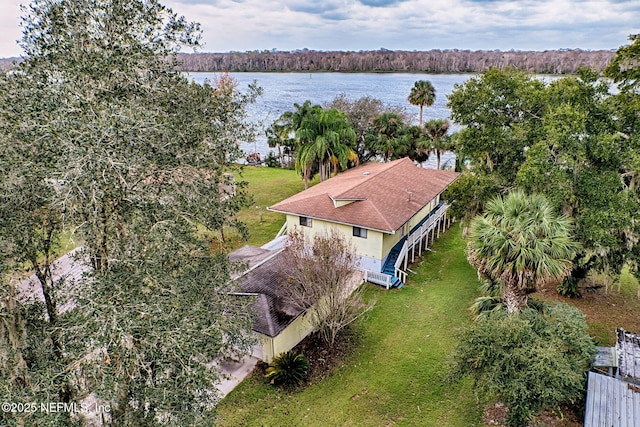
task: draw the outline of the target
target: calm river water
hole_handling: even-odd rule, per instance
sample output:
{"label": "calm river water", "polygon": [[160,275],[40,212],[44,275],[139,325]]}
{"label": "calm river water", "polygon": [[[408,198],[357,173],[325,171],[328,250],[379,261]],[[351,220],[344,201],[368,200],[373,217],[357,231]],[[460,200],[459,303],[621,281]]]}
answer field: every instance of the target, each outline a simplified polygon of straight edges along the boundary
{"label": "calm river water", "polygon": [[[308,99],[315,104],[330,103],[336,96],[345,93],[351,101],[366,95],[382,100],[385,104],[403,106],[412,117],[413,122],[418,123],[418,108],[409,104],[407,98],[415,82],[419,80],[429,80],[436,90],[436,99],[434,105],[424,109],[424,120],[440,118],[449,118],[450,112],[446,107],[447,97],[452,91],[455,84],[463,83],[475,75],[471,74],[451,74],[367,73],[231,73],[242,92],[251,83],[255,81],[265,92],[249,110],[252,119],[266,128],[285,111],[293,110],[293,103],[301,104]],[[242,148],[247,152],[258,151],[264,159],[270,150],[262,131],[254,143],[243,144]],[[203,82],[207,79],[211,80],[216,77],[216,73],[188,73],[195,82]]]}

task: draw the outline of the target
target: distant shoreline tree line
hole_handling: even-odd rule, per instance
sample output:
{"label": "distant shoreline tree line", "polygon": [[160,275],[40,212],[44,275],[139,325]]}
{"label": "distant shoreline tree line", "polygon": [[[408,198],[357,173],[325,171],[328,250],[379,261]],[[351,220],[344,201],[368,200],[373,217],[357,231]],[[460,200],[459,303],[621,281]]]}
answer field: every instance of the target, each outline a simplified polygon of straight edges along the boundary
{"label": "distant shoreline tree line", "polygon": [[521,71],[543,74],[574,74],[582,67],[587,67],[600,73],[615,56],[615,51],[601,50],[594,51],[582,50],[516,51],[480,51],[456,50],[402,51],[381,50],[371,51],[317,51],[305,49],[291,52],[277,51],[257,51],[245,52],[178,54],[179,60],[183,62],[179,70],[195,72],[397,72],[453,73],[483,72],[493,68],[501,69],[515,68]]}
{"label": "distant shoreline tree line", "polygon": [[[194,72],[386,72],[463,73],[480,73],[493,68],[501,69],[512,68],[528,72],[542,74],[576,74],[581,67],[587,67],[600,73],[616,55],[614,50],[592,50],[571,49],[536,51],[477,51],[463,50],[395,51],[383,49],[372,51],[319,51],[303,49],[294,51],[274,51],[270,50],[241,52],[211,53],[179,53],[178,58],[181,63],[177,70]],[[19,58],[0,58],[0,69],[10,69]]]}

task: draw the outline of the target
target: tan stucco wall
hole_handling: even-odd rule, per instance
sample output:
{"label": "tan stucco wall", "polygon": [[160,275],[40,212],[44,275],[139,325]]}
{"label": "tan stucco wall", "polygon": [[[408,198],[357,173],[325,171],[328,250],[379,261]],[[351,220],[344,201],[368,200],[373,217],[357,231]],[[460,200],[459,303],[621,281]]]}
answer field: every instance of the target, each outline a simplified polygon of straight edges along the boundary
{"label": "tan stucco wall", "polygon": [[441,197],[438,195],[405,224],[406,228],[401,227],[393,234],[388,234],[377,231],[367,230],[367,237],[366,239],[353,236],[353,227],[346,225],[312,218],[312,227],[300,226],[299,220],[298,216],[288,214],[286,217],[288,231],[296,229],[301,230],[307,238],[311,239],[316,233],[329,232],[332,228],[337,230],[344,235],[347,240],[353,243],[359,256],[383,262],[391,250],[404,236],[403,231],[408,232],[423,219],[436,207]]}
{"label": "tan stucco wall", "polygon": [[328,233],[332,229],[338,230],[345,238],[348,242],[350,241],[355,247],[358,255],[375,259],[382,260],[382,244],[384,234],[378,231],[367,230],[367,238],[353,237],[353,227],[346,225],[316,219],[312,219],[312,227],[299,226],[299,216],[287,215],[287,230],[291,231],[297,228],[303,232],[306,238],[312,239],[318,233]]}
{"label": "tan stucco wall", "polygon": [[432,211],[437,205],[437,198],[433,200],[422,209],[413,217],[409,220],[409,232],[414,227]]}
{"label": "tan stucco wall", "polygon": [[313,329],[307,314],[300,316],[290,324],[287,328],[274,338],[269,337],[265,335],[259,334],[259,337],[262,344],[262,360],[267,363],[271,362],[275,356],[290,350],[309,334]]}

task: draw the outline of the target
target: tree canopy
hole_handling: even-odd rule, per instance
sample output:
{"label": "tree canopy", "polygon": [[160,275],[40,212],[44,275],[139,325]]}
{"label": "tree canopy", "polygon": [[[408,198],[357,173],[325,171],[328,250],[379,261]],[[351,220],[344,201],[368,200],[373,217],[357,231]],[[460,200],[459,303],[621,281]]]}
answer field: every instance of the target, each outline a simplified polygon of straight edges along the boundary
{"label": "tree canopy", "polygon": [[341,94],[325,106],[325,108],[334,108],[344,113],[349,123],[356,134],[356,150],[360,164],[374,159],[381,154],[375,151],[371,145],[372,134],[375,135],[375,131],[373,127],[374,120],[384,113],[393,113],[402,118],[406,122],[406,114],[405,110],[402,106],[386,105],[379,99],[369,96],[365,96],[352,100],[345,94]]}
{"label": "tree canopy", "polygon": [[508,425],[516,427],[527,425],[536,413],[545,408],[555,409],[561,403],[575,403],[581,400],[584,392],[585,372],[589,369],[595,350],[594,344],[588,333],[584,315],[576,308],[563,304],[547,307],[542,313],[531,309],[511,316],[500,310],[479,319],[460,333],[460,340],[453,351],[450,378],[457,380],[464,376],[472,377],[478,393],[498,399],[508,407]]}
{"label": "tree canopy", "polygon": [[350,161],[357,164],[358,158],[355,151],[356,139],[356,134],[347,121],[345,115],[337,109],[325,109],[319,108],[304,117],[296,131],[296,136],[300,145],[297,152],[296,167],[305,175],[305,183],[309,172],[314,163],[318,164],[321,180],[329,179],[332,165],[334,174],[341,169],[346,169]]}
{"label": "tree canopy", "polygon": [[496,284],[501,288],[503,300],[508,312],[512,313],[526,308],[528,295],[549,284],[559,284],[570,272],[578,246],[571,238],[572,224],[568,218],[555,213],[553,206],[541,195],[526,195],[520,191],[514,191],[503,198],[499,197],[493,199],[487,204],[485,212],[471,221],[467,252],[470,263],[478,268],[478,275]]}
{"label": "tree canopy", "polygon": [[453,148],[453,144],[447,134],[450,126],[448,119],[433,119],[428,121],[424,124],[424,128],[426,137],[423,144],[427,151],[433,151],[436,155],[436,169],[440,170],[441,162],[441,157],[442,153]]}
{"label": "tree canopy", "polygon": [[457,136],[456,152],[468,165],[461,178],[449,188],[448,199],[453,201],[452,211],[466,222],[484,210],[486,202],[497,192],[506,193],[516,188],[532,193],[545,194],[557,210],[574,219],[576,239],[583,245],[576,263],[618,273],[625,263],[636,264],[639,202],[636,180],[639,164],[638,159],[637,106],[637,97],[625,89],[616,94],[609,92],[609,86],[592,71],[584,69],[577,75],[554,79],[539,79],[526,73],[510,70],[501,71],[493,69],[455,88],[449,100],[453,120],[464,127]]}
{"label": "tree canopy", "polygon": [[[421,163],[427,160],[430,152],[431,144],[427,143],[424,129],[406,124],[406,115],[404,107],[385,105],[380,100],[367,96],[351,101],[346,94],[342,94],[324,106],[314,105],[308,100],[301,104],[294,103],[293,110],[284,113],[272,123],[267,131],[268,143],[273,147],[284,147],[287,152],[295,154],[296,168],[301,174],[306,183],[319,171],[321,180],[328,179],[331,171],[335,173],[368,161],[386,161],[403,157],[409,157],[413,160]],[[438,136],[438,146],[441,150],[449,146],[442,137]]]}
{"label": "tree canopy", "polygon": [[[214,384],[220,379],[210,363],[215,357],[247,349],[251,315],[239,300],[232,298],[231,266],[223,255],[211,255],[210,240],[225,225],[237,225],[235,214],[248,200],[240,183],[234,184],[226,173],[230,163],[241,155],[237,141],[252,139],[255,130],[247,124],[245,107],[260,93],[254,85],[245,94],[239,93],[232,79],[225,77],[198,86],[175,69],[175,55],[182,46],[198,46],[199,28],[156,1],[122,0],[37,0],[24,10],[22,45],[26,54],[22,63],[0,81],[0,170],[4,192],[0,201],[0,240],[9,242],[11,269],[24,263],[42,273],[41,291],[50,293],[52,306],[40,312],[37,305],[24,307],[30,316],[20,316],[29,336],[42,336],[40,343],[30,339],[18,346],[27,365],[21,380],[8,384],[14,396],[29,396],[29,400],[47,401],[58,392],[60,401],[79,401],[89,394],[112,408],[111,423],[205,424],[217,398]],[[53,283],[48,272],[62,230],[84,245],[80,255],[91,268],[83,277],[71,311],[56,311],[56,300],[69,291],[62,283]],[[72,422],[56,419],[57,425]]]}
{"label": "tree canopy", "polygon": [[408,96],[408,101],[410,104],[419,106],[419,126],[422,127],[423,123],[423,107],[433,105],[436,97],[435,90],[431,82],[424,80],[420,80],[415,82]]}
{"label": "tree canopy", "polygon": [[629,35],[630,45],[619,47],[614,58],[604,70],[604,74],[618,84],[620,90],[624,92],[631,91],[638,91],[640,83],[640,67],[637,65],[640,58],[640,34]]}

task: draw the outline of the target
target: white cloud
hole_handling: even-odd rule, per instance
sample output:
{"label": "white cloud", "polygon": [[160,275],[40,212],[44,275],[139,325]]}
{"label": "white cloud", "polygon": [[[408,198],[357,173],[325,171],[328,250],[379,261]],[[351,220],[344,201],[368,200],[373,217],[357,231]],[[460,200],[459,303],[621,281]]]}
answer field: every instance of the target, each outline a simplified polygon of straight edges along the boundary
{"label": "white cloud", "polygon": [[17,42],[21,37],[22,32],[19,25],[21,12],[20,11],[20,2],[11,0],[2,0],[3,5],[1,14],[0,15],[0,57],[8,57],[19,56],[22,51]]}
{"label": "white cloud", "polygon": [[[290,50],[305,48],[321,50],[368,50],[380,48],[414,50],[439,49],[500,49],[539,50],[565,48],[604,49],[615,49],[626,43],[628,34],[640,33],[640,3],[636,1],[604,0],[325,0],[321,2],[316,0],[165,0],[166,4],[187,18],[201,23],[205,45],[201,51],[238,51],[271,49]],[[0,16],[0,56],[15,55],[18,51],[13,41],[20,37],[17,12],[13,16],[7,13]],[[2,0],[13,3],[16,11],[19,0]]]}

